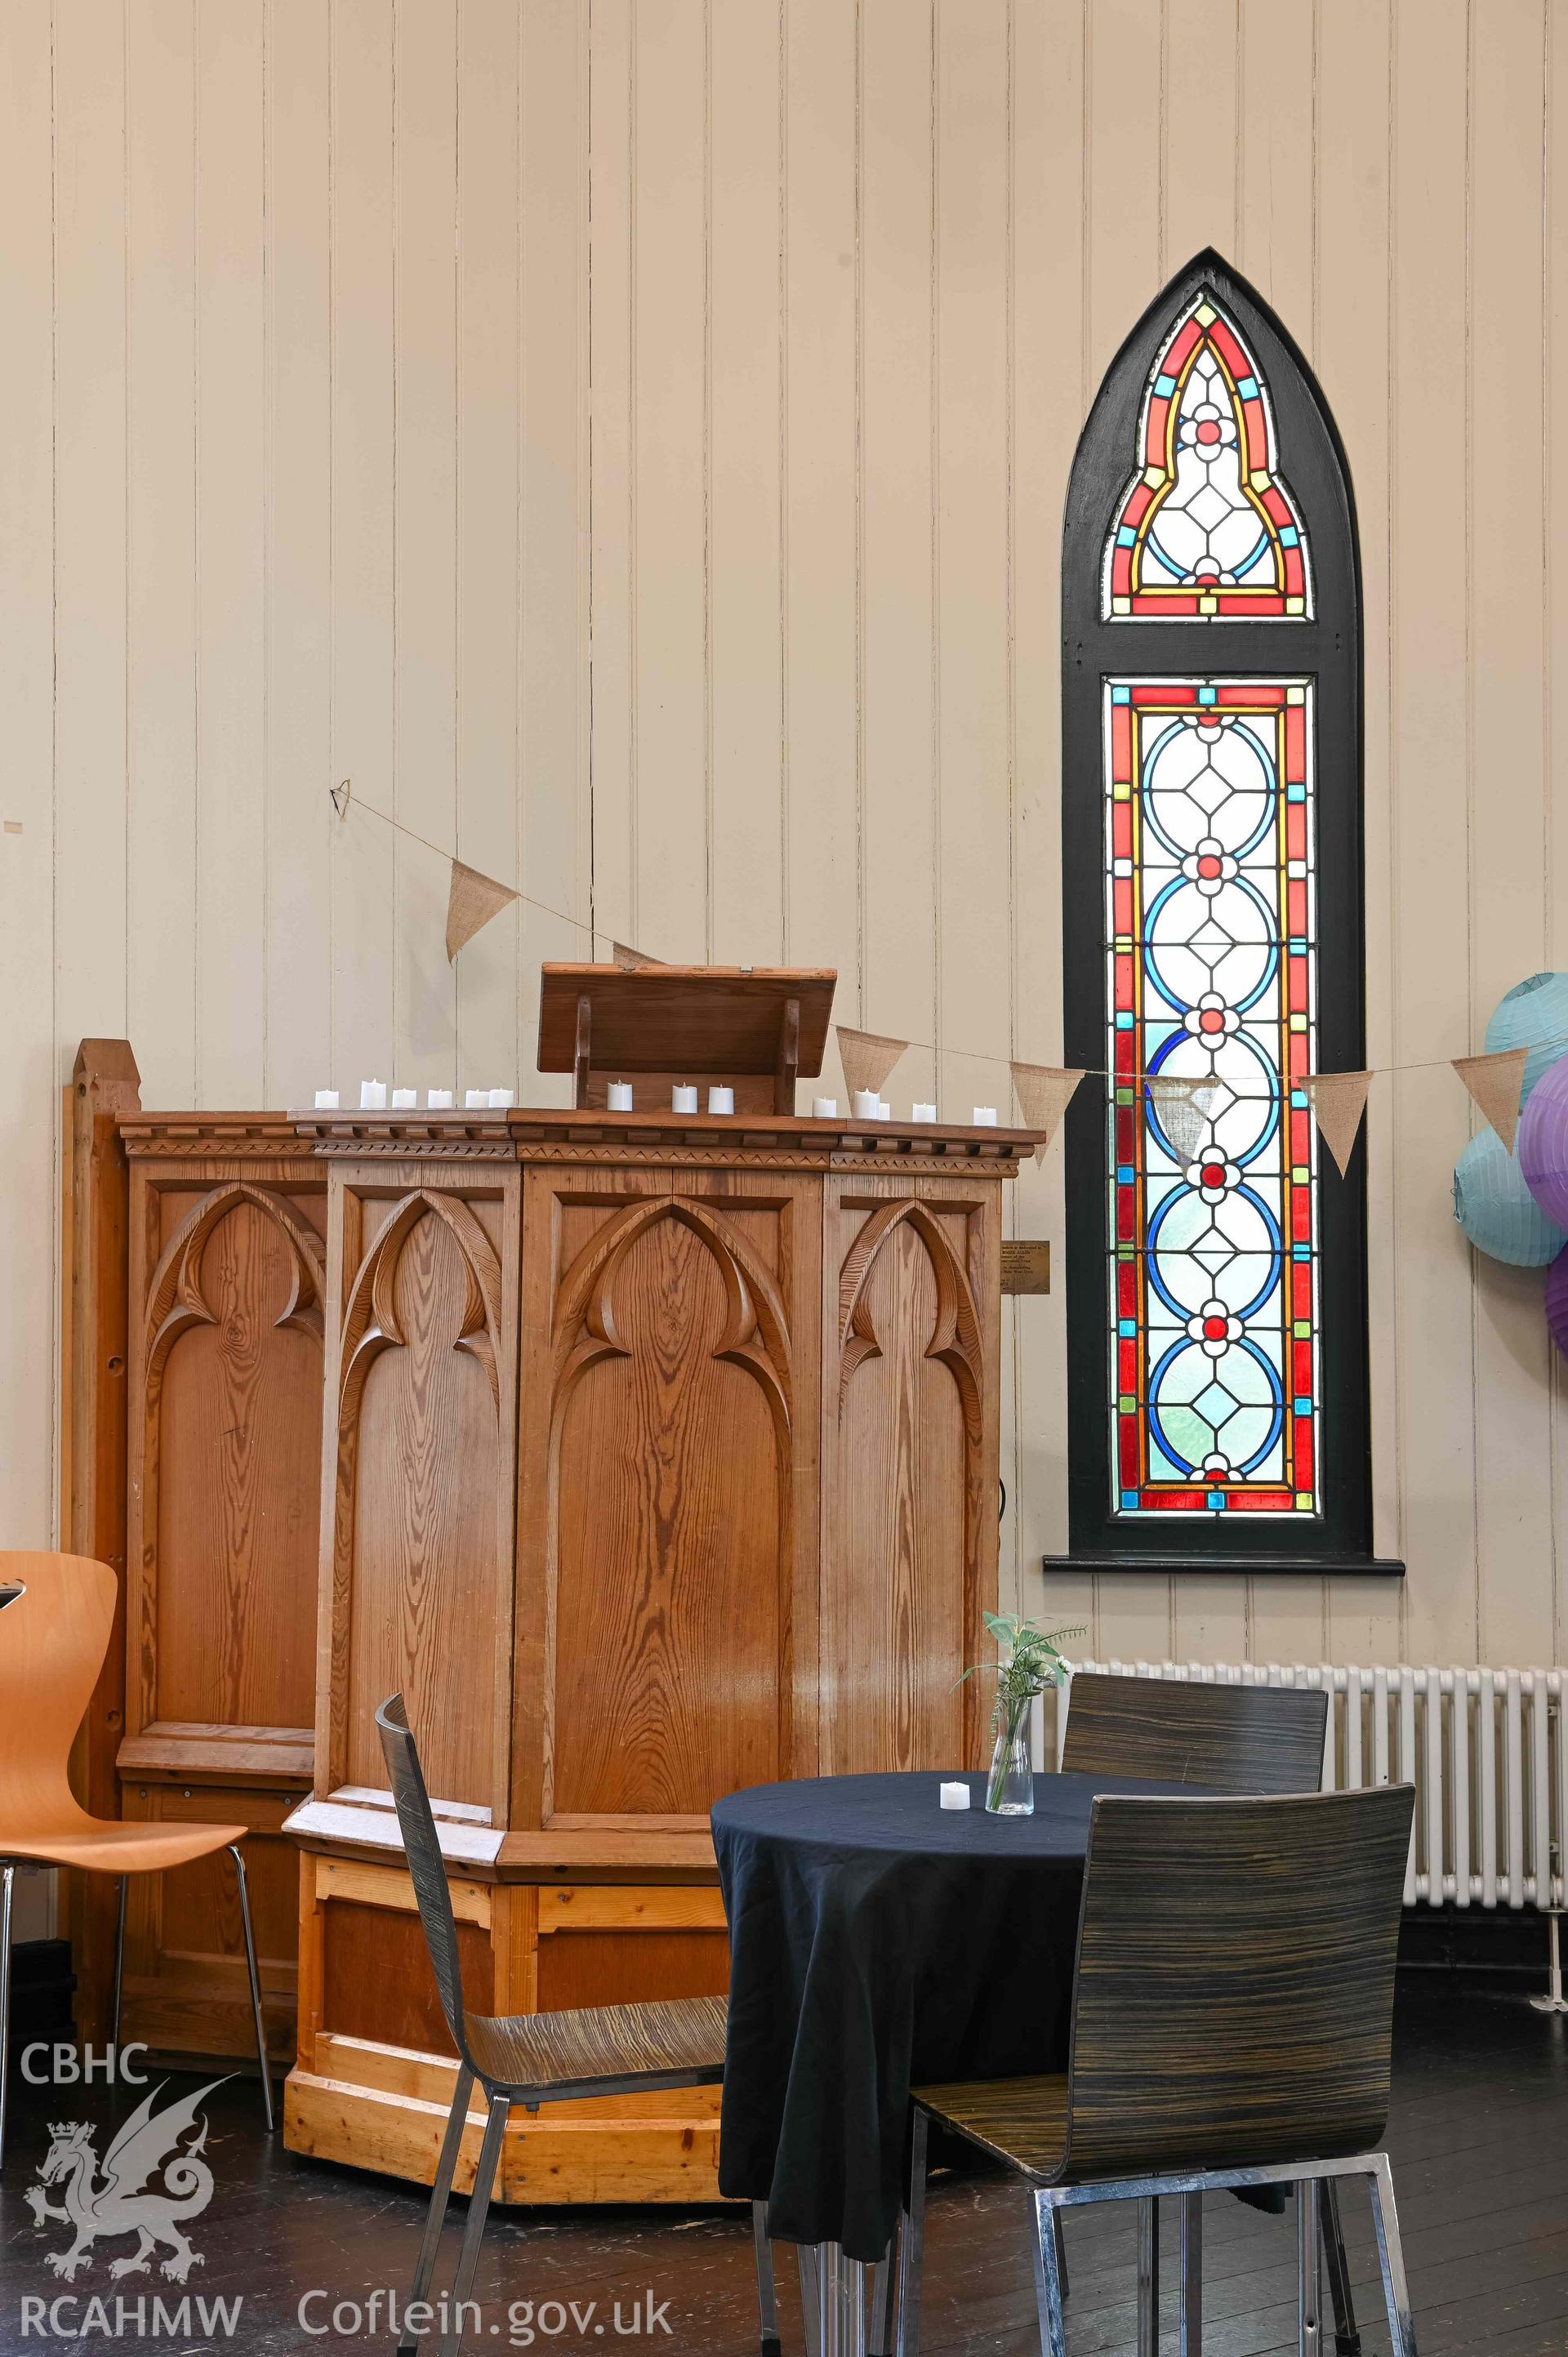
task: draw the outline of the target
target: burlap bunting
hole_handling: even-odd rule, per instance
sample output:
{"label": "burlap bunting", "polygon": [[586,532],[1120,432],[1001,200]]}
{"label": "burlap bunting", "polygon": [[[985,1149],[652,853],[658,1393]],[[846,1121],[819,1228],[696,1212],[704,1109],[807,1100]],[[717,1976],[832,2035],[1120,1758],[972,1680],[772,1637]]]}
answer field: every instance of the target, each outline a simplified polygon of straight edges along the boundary
{"label": "burlap bunting", "polygon": [[1147,1079],[1148,1094],[1161,1126],[1178,1161],[1186,1164],[1196,1159],[1206,1139],[1210,1115],[1219,1095],[1221,1084],[1214,1080],[1195,1080],[1161,1075]]}
{"label": "burlap bunting", "polygon": [[909,1044],[904,1039],[863,1032],[840,1025],[835,1027],[845,1083],[852,1094],[856,1092],[878,1092]]}
{"label": "burlap bunting", "polygon": [[1509,1152],[1513,1152],[1518,1128],[1525,1069],[1530,1050],[1527,1046],[1496,1052],[1452,1060],[1454,1068],[1482,1114]]}
{"label": "burlap bunting", "polygon": [[1046,1133],[1034,1150],[1035,1161],[1041,1162],[1083,1074],[1082,1069],[1051,1067],[1015,1060],[1010,1066],[1026,1126]]}
{"label": "burlap bunting", "polygon": [[521,897],[518,891],[456,859],[452,862],[445,944],[449,963],[453,962],[459,950],[504,908]]}
{"label": "burlap bunting", "polygon": [[624,943],[615,942],[611,943],[613,963],[618,968],[628,971],[658,965],[662,962],[648,956]]}
{"label": "burlap bunting", "polygon": [[1372,1072],[1368,1071],[1308,1075],[1302,1082],[1318,1128],[1342,1176],[1346,1174],[1364,1114]]}

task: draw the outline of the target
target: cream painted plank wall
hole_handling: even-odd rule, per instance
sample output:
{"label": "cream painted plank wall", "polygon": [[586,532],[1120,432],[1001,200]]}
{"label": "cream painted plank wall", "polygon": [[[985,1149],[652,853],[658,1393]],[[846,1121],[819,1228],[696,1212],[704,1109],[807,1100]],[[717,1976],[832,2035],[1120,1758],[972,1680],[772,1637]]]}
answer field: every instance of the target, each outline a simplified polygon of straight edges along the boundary
{"label": "cream painted plank wall", "polygon": [[[1366,593],[1369,1046],[1374,1062],[1475,1048],[1493,1000],[1534,964],[1568,958],[1564,481],[1552,453],[1568,407],[1568,38],[1550,0],[13,0],[1,14],[0,818],[0,955],[11,1053],[0,1117],[7,1329],[0,1527],[14,1544],[48,1538],[59,1458],[48,1400],[60,1252],[56,1091],[81,1034],[130,1032],[150,1103],[286,1103],[364,1076],[564,1094],[532,1069],[539,961],[628,939],[652,954],[836,963],[843,1017],[914,1038],[893,1094],[1004,1103],[1004,1058],[1060,1053],[1058,534],[1072,446],[1101,371],[1163,278],[1212,242],[1261,286],[1318,368],[1348,445],[1360,509]],[[1471,1126],[1459,1087],[1439,1071],[1378,1082],[1371,1104],[1372,1361],[1379,1545],[1410,1560],[1409,1585],[1226,1578],[1053,1580],[1048,1605],[1122,1656],[1560,1660],[1568,1599],[1561,1377],[1541,1332],[1538,1280],[1475,1262],[1448,1216],[1447,1173]],[[1008,1306],[1004,1590],[1040,1603],[1039,1555],[1065,1545],[1061,1297]],[[325,798],[343,776],[371,803],[530,893],[446,968],[440,857]],[[1060,1159],[1024,1176],[1008,1213],[1016,1232],[1062,1236]]]}

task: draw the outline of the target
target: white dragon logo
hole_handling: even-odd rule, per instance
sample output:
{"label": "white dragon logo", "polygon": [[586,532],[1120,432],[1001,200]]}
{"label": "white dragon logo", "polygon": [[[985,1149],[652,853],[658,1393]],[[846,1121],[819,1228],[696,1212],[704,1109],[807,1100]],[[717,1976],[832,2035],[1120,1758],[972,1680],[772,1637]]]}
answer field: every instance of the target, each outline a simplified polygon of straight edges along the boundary
{"label": "white dragon logo", "polygon": [[[91,2245],[98,2237],[136,2233],[137,2249],[109,2266],[112,2277],[148,2272],[155,2246],[166,2245],[172,2254],[159,2269],[164,2276],[181,2283],[202,2260],[181,2230],[181,2222],[199,2216],[211,2199],[215,2180],[202,2155],[208,2136],[205,2117],[194,2142],[182,2152],[176,2149],[180,2136],[194,2125],[201,2103],[222,2081],[209,2083],[155,2115],[151,2109],[162,2085],[150,2093],[117,2133],[101,2165],[93,2147],[94,2127],[81,2122],[51,2124],[51,2144],[38,2172],[39,2182],[25,2193],[38,2225],[55,2220],[74,2228],[75,2241],[66,2252],[48,2254],[47,2265],[66,2281],[91,2264]],[[43,2188],[64,2183],[60,2204],[50,2204]],[[161,2186],[147,2185],[162,2169]]]}

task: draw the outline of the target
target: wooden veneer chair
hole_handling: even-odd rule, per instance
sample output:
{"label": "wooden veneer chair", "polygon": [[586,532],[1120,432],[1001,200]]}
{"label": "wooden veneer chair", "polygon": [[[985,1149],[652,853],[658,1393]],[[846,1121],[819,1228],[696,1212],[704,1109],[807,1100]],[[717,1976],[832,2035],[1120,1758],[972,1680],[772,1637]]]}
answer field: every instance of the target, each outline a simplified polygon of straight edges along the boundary
{"label": "wooden veneer chair", "polygon": [[[1329,1703],[1326,1690],[1245,1687],[1193,1680],[1158,1680],[1085,1672],[1073,1676],[1061,1765],[1064,1771],[1135,1775],[1159,1781],[1192,1782],[1222,1792],[1282,1795],[1316,1791],[1322,1778]],[[1337,2357],[1359,2357],[1359,2344],[1335,2184],[1327,2179],[1323,2189],[1322,2230],[1334,2318]]]}
{"label": "wooden veneer chair", "polygon": [[899,2357],[916,2357],[928,2125],[933,2118],[1015,2169],[1034,2187],[1037,2309],[1045,2357],[1068,2357],[1054,2222],[1060,2209],[1110,2199],[1139,2202],[1139,2353],[1158,2351],[1157,2200],[1180,2203],[1181,2357],[1197,2357],[1201,2344],[1201,2201],[1204,2190],[1296,2184],[1300,2347],[1317,2351],[1321,2188],[1354,2175],[1369,2179],[1393,2357],[1416,2356],[1388,2157],[1375,2147],[1389,2112],[1394,1964],[1414,1793],[1404,1786],[1284,1798],[1140,1798],[1103,1795],[1095,1800],[1081,1902],[1068,2073],[915,2089],[910,2193],[901,2242]]}
{"label": "wooden veneer chair", "polygon": [[70,1786],[68,1765],[71,1743],[91,1698],[112,1635],[116,1598],[115,1575],[103,1563],[62,1553],[0,1552],[0,2163],[4,2157],[5,2111],[4,2062],[9,2030],[10,1928],[16,1865],[26,1860],[115,1876],[119,1881],[112,2035],[119,2042],[128,1879],[132,1874],[156,1873],[227,1849],[236,1870],[265,2123],[273,2130],[274,2108],[245,1868],[240,1846],[247,1828],[232,1824],[166,1824],[96,1819],[81,1808]]}
{"label": "wooden veneer chair", "polygon": [[[460,2062],[410,2297],[410,2306],[427,2298],[474,2082],[483,2088],[489,2110],[452,2290],[452,2325],[441,2357],[459,2357],[465,2305],[469,2299],[507,2118],[516,2104],[533,2113],[544,2103],[717,2083],[723,2078],[727,2004],[722,1997],[701,1997],[496,2018],[476,2015],[466,2009],[447,1878],[414,1738],[399,1693],[377,1709],[376,1719],[437,1991]],[[763,2352],[779,2351],[770,2244],[753,2209]],[[417,2336],[405,2327],[399,2357],[416,2350]]]}

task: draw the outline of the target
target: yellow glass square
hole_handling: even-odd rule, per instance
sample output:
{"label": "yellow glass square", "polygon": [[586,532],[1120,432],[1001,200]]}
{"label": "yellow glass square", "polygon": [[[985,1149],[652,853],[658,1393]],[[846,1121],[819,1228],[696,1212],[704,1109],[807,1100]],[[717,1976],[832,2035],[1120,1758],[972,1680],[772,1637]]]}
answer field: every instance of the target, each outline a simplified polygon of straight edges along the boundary
{"label": "yellow glass square", "polygon": [[1112,784],[1112,799],[1118,801],[1126,801],[1131,799],[1131,781],[1118,780]]}
{"label": "yellow glass square", "polygon": [[1212,596],[1200,596],[1198,603],[1199,614],[1215,614],[1218,610],[1218,599]]}
{"label": "yellow glass square", "polygon": [[1304,597],[1287,597],[1285,603],[1285,611],[1291,615],[1303,615],[1305,609]]}
{"label": "yellow glass square", "polygon": [[1306,1167],[1294,1166],[1291,1172],[1292,1180],[1299,1185],[1310,1182],[1311,1172]]}
{"label": "yellow glass square", "polygon": [[1294,1503],[1297,1511],[1310,1512],[1314,1511],[1314,1500],[1308,1495],[1297,1494]]}
{"label": "yellow glass square", "polygon": [[1212,307],[1203,303],[1197,309],[1195,316],[1199,325],[1206,328],[1212,324],[1218,316]]}
{"label": "yellow glass square", "polygon": [[1271,483],[1271,477],[1266,469],[1251,470],[1249,480],[1252,489],[1260,492],[1268,489]]}
{"label": "yellow glass square", "polygon": [[1286,689],[1286,701],[1288,705],[1297,705],[1305,704],[1305,688],[1301,686],[1293,686]]}
{"label": "yellow glass square", "polygon": [[1144,470],[1144,482],[1151,488],[1159,488],[1166,479],[1165,471],[1161,466],[1150,465]]}
{"label": "yellow glass square", "polygon": [[1292,1031],[1304,1032],[1307,1029],[1307,1018],[1305,1014],[1292,1013],[1289,1019],[1289,1027]]}
{"label": "yellow glass square", "polygon": [[1132,609],[1130,597],[1116,597],[1112,599],[1112,614],[1129,614]]}

